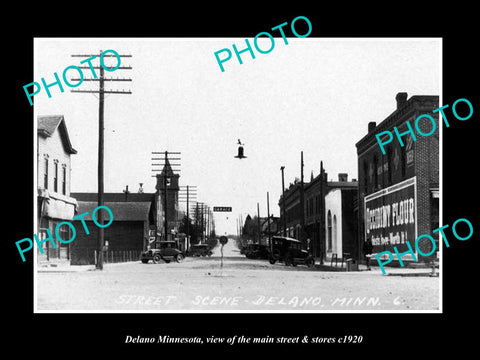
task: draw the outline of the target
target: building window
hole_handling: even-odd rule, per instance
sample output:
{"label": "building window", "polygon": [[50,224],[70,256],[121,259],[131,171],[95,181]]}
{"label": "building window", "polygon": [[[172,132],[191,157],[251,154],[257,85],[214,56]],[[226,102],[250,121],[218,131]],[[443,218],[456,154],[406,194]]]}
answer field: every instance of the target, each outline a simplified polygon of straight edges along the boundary
{"label": "building window", "polygon": [[392,151],[390,147],[388,147],[387,150],[387,181],[389,187],[392,183]]}
{"label": "building window", "polygon": [[48,189],[48,173],[49,163],[48,158],[45,158],[45,162],[44,179],[44,189]]}
{"label": "building window", "polygon": [[406,176],[406,150],[405,146],[404,146],[400,148],[401,158],[401,172],[402,178],[403,180]]}
{"label": "building window", "polygon": [[[71,232],[71,228],[67,225],[61,225],[58,230],[59,235],[62,240],[66,241],[69,241],[73,235]],[[67,242],[67,243],[59,241],[60,243],[60,247],[68,247],[69,245],[69,243]]]}
{"label": "building window", "polygon": [[57,192],[58,192],[58,162],[56,159],[54,162],[54,191]]}
{"label": "building window", "polygon": [[374,190],[378,189],[378,159],[377,155],[374,155],[373,162],[374,168],[373,168],[374,186]]}
{"label": "building window", "polygon": [[364,189],[365,194],[368,193],[368,175],[369,177],[368,170],[368,165],[366,161],[364,159],[363,164],[363,179],[364,185],[363,183]]}
{"label": "building window", "polygon": [[66,167],[64,164],[62,167],[62,194],[65,195],[66,195],[66,178],[67,174]]}

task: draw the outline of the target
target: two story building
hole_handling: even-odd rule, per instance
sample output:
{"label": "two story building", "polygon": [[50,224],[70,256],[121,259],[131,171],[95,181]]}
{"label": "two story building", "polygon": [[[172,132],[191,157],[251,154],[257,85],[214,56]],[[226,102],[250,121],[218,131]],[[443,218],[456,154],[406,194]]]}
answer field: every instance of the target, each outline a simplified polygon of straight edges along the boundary
{"label": "two story building", "polygon": [[[359,241],[358,256],[362,258],[361,250],[364,242],[368,237],[372,240],[374,252],[392,251],[395,245],[400,253],[408,250],[407,240],[415,250],[415,239],[422,234],[432,234],[432,230],[438,228],[439,221],[439,130],[427,137],[418,136],[416,142],[407,131],[407,120],[412,126],[419,115],[428,114],[433,117],[438,125],[438,113],[431,112],[439,106],[439,96],[417,95],[409,98],[406,92],[399,92],[396,97],[396,109],[386,118],[378,124],[372,120],[368,125],[368,133],[357,142],[359,191],[358,196]],[[400,133],[404,133],[402,146],[396,137],[385,146],[385,155],[381,150],[375,135],[387,130],[392,132],[395,125]],[[432,246],[429,240],[418,242],[422,252],[429,253]],[[432,125],[427,122],[420,122],[421,131],[428,134]],[[405,261],[412,257],[408,254],[401,259]],[[431,235],[436,239],[438,248],[438,233]]]}
{"label": "two story building", "polygon": [[[70,141],[65,120],[61,114],[52,116],[38,116],[37,137],[37,234],[39,239],[47,239],[47,228],[55,238],[55,228],[60,222],[71,221],[75,214],[77,204],[76,200],[70,196],[71,174],[71,155],[77,153]],[[57,242],[57,248],[53,247],[49,240],[42,244],[42,252],[38,250],[37,262],[58,258],[68,259],[70,255],[70,244]],[[64,225],[59,228],[60,237],[64,239],[71,239],[70,226]]]}

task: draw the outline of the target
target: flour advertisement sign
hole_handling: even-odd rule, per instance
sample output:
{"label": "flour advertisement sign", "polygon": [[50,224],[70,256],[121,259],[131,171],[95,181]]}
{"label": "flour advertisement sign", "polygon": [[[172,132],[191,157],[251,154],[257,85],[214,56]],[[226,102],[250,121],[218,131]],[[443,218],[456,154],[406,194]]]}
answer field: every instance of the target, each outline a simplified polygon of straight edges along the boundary
{"label": "flour advertisement sign", "polygon": [[406,239],[415,240],[417,236],[417,203],[416,176],[364,197],[365,231],[365,238],[371,238],[373,246],[388,245],[398,245],[405,244]]}

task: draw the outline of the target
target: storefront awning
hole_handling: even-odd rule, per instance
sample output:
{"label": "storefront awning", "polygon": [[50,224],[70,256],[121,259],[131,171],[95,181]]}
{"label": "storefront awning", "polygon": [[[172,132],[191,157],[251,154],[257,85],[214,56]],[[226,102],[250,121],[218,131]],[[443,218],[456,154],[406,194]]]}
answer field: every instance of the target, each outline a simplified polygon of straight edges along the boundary
{"label": "storefront awning", "polygon": [[75,215],[77,204],[76,199],[67,196],[49,192],[43,189],[41,193],[39,191],[39,196],[42,197],[42,202],[41,217],[47,217],[56,219],[67,220],[72,220]]}

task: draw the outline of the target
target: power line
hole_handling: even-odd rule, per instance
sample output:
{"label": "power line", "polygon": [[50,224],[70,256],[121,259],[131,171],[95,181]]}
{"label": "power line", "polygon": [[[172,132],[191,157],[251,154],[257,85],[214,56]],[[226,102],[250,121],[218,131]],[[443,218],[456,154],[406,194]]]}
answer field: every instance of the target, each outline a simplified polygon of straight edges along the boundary
{"label": "power line", "polygon": [[[131,94],[130,90],[126,91],[112,90],[105,90],[104,85],[105,81],[130,81],[132,80],[121,79],[105,78],[104,73],[105,70],[103,66],[96,67],[94,66],[78,67],[84,69],[100,69],[100,75],[98,79],[90,79],[86,81],[99,81],[99,90],[71,90],[71,92],[78,93],[99,93],[99,129],[98,152],[98,205],[99,207],[104,205],[104,94]],[[103,270],[104,227],[98,227],[97,252],[96,269]],[[103,54],[100,49],[100,60],[104,57],[132,57],[132,55],[113,55]],[[98,223],[103,225],[103,209],[97,212],[97,219]],[[97,55],[93,55],[73,54],[72,57],[92,57]],[[114,70],[121,69],[132,69],[131,66],[119,66]]]}

